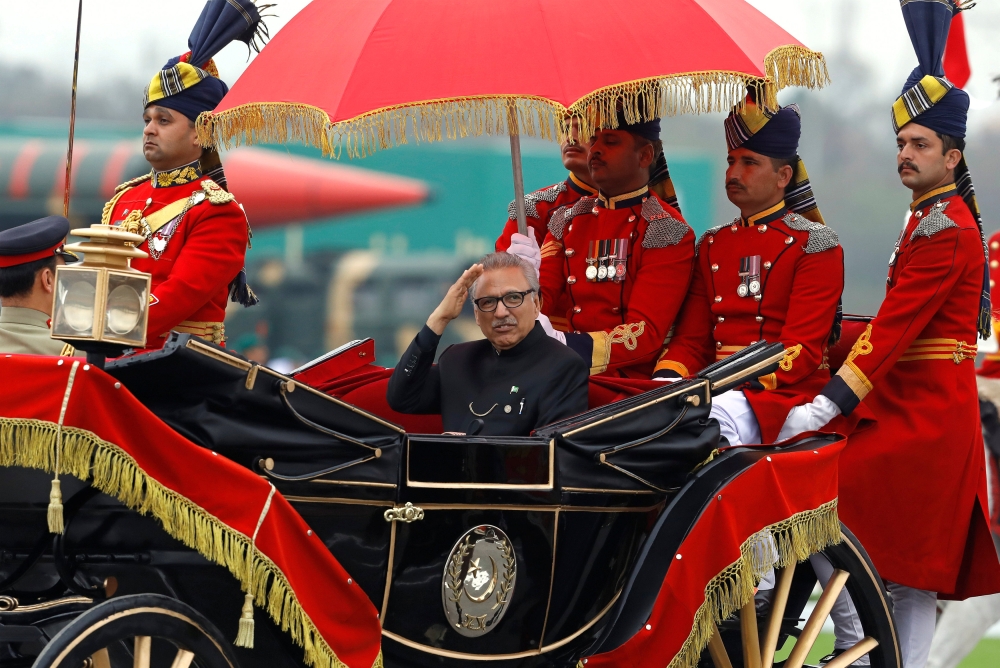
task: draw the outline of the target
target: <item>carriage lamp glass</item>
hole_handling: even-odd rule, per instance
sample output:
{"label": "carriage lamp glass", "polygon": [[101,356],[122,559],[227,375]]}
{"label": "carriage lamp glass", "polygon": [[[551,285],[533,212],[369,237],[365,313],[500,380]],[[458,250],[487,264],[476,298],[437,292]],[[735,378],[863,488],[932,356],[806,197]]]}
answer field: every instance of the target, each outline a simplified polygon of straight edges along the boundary
{"label": "carriage lamp glass", "polygon": [[96,275],[89,272],[75,272],[70,275],[62,274],[65,280],[57,282],[55,293],[55,304],[52,331],[54,336],[92,336],[96,295]]}
{"label": "carriage lamp glass", "polygon": [[142,236],[130,233],[106,225],[93,225],[88,228],[73,230],[72,234],[90,238],[86,242],[66,247],[84,255],[82,264],[57,267],[53,309],[52,330],[53,338],[84,344],[88,342],[116,344],[133,347],[143,347],[145,343],[150,290],[150,275],[130,268],[130,258],[146,257],[146,253],[133,247],[143,240]]}

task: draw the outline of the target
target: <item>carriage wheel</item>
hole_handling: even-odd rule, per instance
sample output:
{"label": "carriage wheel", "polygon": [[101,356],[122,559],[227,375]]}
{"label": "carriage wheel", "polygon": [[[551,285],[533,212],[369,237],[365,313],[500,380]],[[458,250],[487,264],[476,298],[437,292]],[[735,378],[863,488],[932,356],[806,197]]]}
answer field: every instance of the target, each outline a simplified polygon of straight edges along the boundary
{"label": "carriage wheel", "polygon": [[155,594],[140,594],[111,599],[85,612],[61,630],[45,647],[33,664],[34,668],[155,668],[162,666],[172,668],[239,668],[229,644],[212,623],[191,607],[175,599]]}
{"label": "carriage wheel", "polygon": [[[791,636],[797,636],[788,658],[781,664],[783,668],[802,668],[820,633],[840,590],[847,589],[854,603],[864,631],[863,639],[828,663],[825,668],[845,668],[867,654],[872,668],[900,668],[899,651],[889,599],[881,580],[857,539],[842,525],[843,542],[823,551],[835,567],[834,573],[813,610],[803,624],[797,624],[804,601],[790,605],[793,581],[799,580],[811,590],[815,578],[808,563],[790,566],[777,572],[774,593],[769,610],[761,616],[752,600],[734,619],[728,620],[713,635],[699,665],[717,668],[773,668],[775,655]],[[800,571],[800,578],[795,578],[796,570]]]}

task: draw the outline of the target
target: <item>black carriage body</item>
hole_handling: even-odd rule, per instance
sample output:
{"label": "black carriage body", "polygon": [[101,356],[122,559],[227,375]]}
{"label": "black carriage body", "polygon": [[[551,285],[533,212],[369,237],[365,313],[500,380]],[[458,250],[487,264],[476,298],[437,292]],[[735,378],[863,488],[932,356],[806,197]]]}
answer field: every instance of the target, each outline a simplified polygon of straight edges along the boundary
{"label": "black carriage body", "polygon": [[[708,419],[712,386],[725,386],[729,377],[684,381],[545,427],[532,436],[499,438],[408,434],[396,425],[189,336],[174,334],[163,350],[111,363],[106,369],[166,424],[196,443],[240,463],[269,480],[287,498],[371,599],[382,620],[387,665],[466,665],[473,659],[503,666],[565,666],[588,654],[614,649],[644,625],[673,554],[715,491],[763,456],[763,451],[733,449],[692,473],[718,447],[718,424]],[[174,596],[193,605],[227,633],[237,620],[239,589],[222,571],[169,538],[149,521],[100,494],[77,513],[67,539],[91,583],[115,574],[125,592],[149,591]],[[517,568],[505,615],[488,633],[472,636],[458,632],[443,610],[449,560],[462,536],[479,526],[495,527],[509,538]],[[265,638],[254,651],[238,651],[242,665],[295,665],[299,655],[277,629],[264,622]],[[44,519],[44,485],[37,480],[5,488],[35,490],[15,551],[25,558]],[[405,504],[419,508],[423,518],[405,522]],[[24,500],[15,493],[0,500],[10,509]],[[93,554],[119,555],[98,565]],[[754,373],[763,366],[759,360],[746,363]]]}

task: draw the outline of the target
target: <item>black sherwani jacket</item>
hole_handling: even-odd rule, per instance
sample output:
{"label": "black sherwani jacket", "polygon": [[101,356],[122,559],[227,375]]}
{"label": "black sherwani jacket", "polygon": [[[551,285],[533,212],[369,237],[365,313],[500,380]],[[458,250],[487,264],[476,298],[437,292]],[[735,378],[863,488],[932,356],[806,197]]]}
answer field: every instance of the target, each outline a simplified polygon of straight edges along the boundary
{"label": "black sherwani jacket", "polygon": [[534,329],[514,348],[498,352],[486,339],[449,346],[442,354],[437,365],[433,364],[440,337],[425,325],[402,356],[388,383],[387,400],[392,409],[407,414],[441,413],[445,431],[468,433],[476,420],[483,420],[481,435],[527,435],[537,427],[586,411],[588,407],[588,367],[579,355],[563,344],[547,336],[541,325],[536,323]]}

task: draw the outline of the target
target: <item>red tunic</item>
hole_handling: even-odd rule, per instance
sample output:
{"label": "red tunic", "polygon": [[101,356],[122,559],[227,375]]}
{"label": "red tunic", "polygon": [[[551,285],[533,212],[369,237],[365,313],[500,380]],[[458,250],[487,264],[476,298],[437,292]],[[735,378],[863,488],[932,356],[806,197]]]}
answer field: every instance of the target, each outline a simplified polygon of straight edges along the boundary
{"label": "red tunic", "polygon": [[[548,231],[548,225],[552,212],[561,207],[574,205],[581,197],[596,196],[597,190],[583,183],[571,173],[565,181],[533,192],[525,195],[526,223],[533,233],[537,243],[541,246]],[[500,236],[496,241],[495,250],[499,252],[506,252],[510,246],[511,236],[518,231],[515,206],[513,200],[508,206],[508,219]]]}
{"label": "red tunic", "polygon": [[[571,172],[565,181],[525,195],[526,222],[540,247],[543,243],[548,230],[548,225],[552,212],[564,206],[573,206],[581,197],[597,195],[596,190],[578,180]],[[496,241],[495,250],[504,253],[510,247],[511,237],[517,230],[516,212],[513,200],[508,207],[508,219],[500,236]],[[553,328],[565,332],[570,330],[568,321],[561,314],[549,317]],[[564,313],[568,307],[564,302],[552,309],[554,313]]]}
{"label": "red tunic", "polygon": [[874,321],[854,344],[851,354],[823,392],[848,414],[862,401],[877,417],[877,426],[852,435],[841,458],[839,513],[843,521],[858,536],[883,578],[911,587],[938,592],[945,598],[961,598],[1000,592],[1000,565],[988,530],[985,466],[974,364],[984,257],[981,237],[974,218],[953,186],[934,190],[916,203],[890,262],[886,297]]}
{"label": "red tunic", "polygon": [[157,211],[182,200],[200,199],[181,215],[173,218],[152,234],[138,222],[139,233],[148,237],[137,247],[150,254],[149,258],[132,260],[131,267],[152,274],[147,340],[147,348],[160,348],[170,330],[179,328],[222,343],[223,331],[222,327],[229,293],[229,285],[243,268],[249,235],[247,217],[231,195],[191,166],[194,171],[178,177],[169,177],[182,170],[174,170],[124,184],[107,206],[103,218],[106,223],[120,225],[141,213],[143,220],[154,219]]}
{"label": "red tunic", "polygon": [[[591,363],[591,375],[614,371],[614,375],[649,379],[656,359],[679,311],[690,281],[694,256],[694,234],[678,212],[645,188],[614,198],[582,198],[574,206],[552,213],[542,253],[540,279],[544,313],[550,317],[564,317],[572,330],[567,335],[567,343]],[[600,242],[607,249],[613,241],[621,257],[598,261]],[[588,269],[599,279],[598,267],[601,263],[617,280],[589,280]],[[565,304],[564,310],[556,310],[559,304]]]}
{"label": "red tunic", "polygon": [[[790,212],[782,202],[758,214],[711,229],[700,239],[694,278],[673,337],[664,348],[656,367],[656,376],[687,376],[760,340],[782,343],[787,350],[778,370],[759,379],[744,391],[759,423],[764,444],[774,442],[791,408],[812,401],[830,379],[826,353],[844,283],[843,253],[834,230]],[[754,285],[753,276],[740,277],[741,263],[759,266],[759,279]],[[747,292],[741,298],[738,289]]]}
{"label": "red tunic", "polygon": [[[990,268],[990,279],[992,310],[993,319],[992,321],[994,340],[1000,336],[1000,293],[993,294],[992,290],[1000,280],[1000,232],[996,232],[990,239],[988,245]],[[1000,378],[1000,352],[986,354],[982,365],[977,371],[978,375],[990,378]]]}

